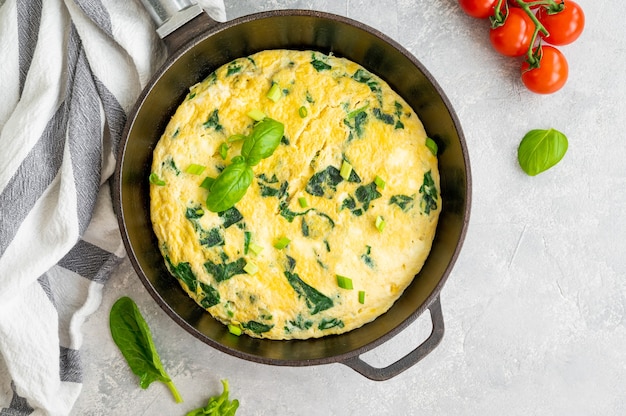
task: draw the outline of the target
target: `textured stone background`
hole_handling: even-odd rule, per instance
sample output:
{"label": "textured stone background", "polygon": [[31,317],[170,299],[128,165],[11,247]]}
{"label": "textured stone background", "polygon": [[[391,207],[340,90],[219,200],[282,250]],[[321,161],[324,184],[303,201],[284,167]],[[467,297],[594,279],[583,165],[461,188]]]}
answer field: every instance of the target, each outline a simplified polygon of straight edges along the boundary
{"label": "textured stone background", "polygon": [[[208,347],[178,327],[154,303],[126,261],[106,287],[102,306],[85,325],[85,353],[89,356],[83,393],[75,409],[75,415],[181,415],[222,391],[219,379],[228,378],[233,396],[241,399],[240,415],[373,415],[377,414],[444,415],[626,415],[626,162],[626,76],[626,29],[621,2],[579,0],[587,15],[587,29],[577,43],[563,48],[570,64],[570,80],[563,90],[551,96],[538,96],[526,91],[518,79],[518,61],[498,56],[489,46],[486,22],[465,17],[454,0],[300,0],[226,0],[228,18],[276,8],[303,8],[321,10],[347,16],[373,26],[404,45],[428,68],[446,92],[462,123],[470,152],[473,181],[472,218],[463,251],[441,295],[447,331],[441,345],[418,365],[388,382],[371,382],[343,365],[291,368],[262,365],[238,359]],[[165,386],[156,383],[143,392],[114,345],[108,332],[108,312],[113,301],[124,294],[135,298],[151,327],[165,365],[186,401],[176,406]],[[531,179],[517,165],[516,150],[521,137],[530,129],[555,127],[569,136],[570,148],[563,161],[551,170]],[[412,348],[429,327],[421,318],[399,336],[363,357],[373,364],[389,362]]]}

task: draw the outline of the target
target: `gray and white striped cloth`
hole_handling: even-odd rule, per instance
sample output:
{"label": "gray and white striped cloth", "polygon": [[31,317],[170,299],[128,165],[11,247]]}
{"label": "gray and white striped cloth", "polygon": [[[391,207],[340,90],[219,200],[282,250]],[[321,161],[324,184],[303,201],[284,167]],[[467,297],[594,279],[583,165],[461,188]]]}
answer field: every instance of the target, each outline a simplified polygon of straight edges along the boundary
{"label": "gray and white striped cloth", "polygon": [[[82,388],[81,325],[100,305],[103,287],[113,269],[125,255],[112,207],[109,184],[114,168],[116,152],[127,114],[145,84],[164,57],[165,51],[156,34],[154,25],[138,0],[0,0],[0,402],[0,415],[68,415]],[[223,21],[225,17],[223,0],[198,1],[214,19]]]}

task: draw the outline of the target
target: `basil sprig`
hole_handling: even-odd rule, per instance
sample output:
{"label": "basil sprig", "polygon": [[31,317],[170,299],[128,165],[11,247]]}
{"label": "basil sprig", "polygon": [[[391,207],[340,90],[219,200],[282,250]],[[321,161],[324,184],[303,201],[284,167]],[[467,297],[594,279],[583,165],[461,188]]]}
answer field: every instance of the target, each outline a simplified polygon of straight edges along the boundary
{"label": "basil sprig", "polygon": [[261,160],[271,156],[280,143],[284,133],[284,125],[277,121],[266,117],[255,125],[250,135],[245,137],[240,155],[233,158],[230,165],[225,168],[215,179],[209,189],[209,194],[206,200],[206,207],[213,212],[222,212],[232,207],[243,198],[253,179],[254,175],[251,167],[257,165]]}
{"label": "basil sprig", "polygon": [[110,328],[112,337],[128,363],[133,373],[140,377],[140,386],[145,390],[153,381],[160,381],[166,384],[174,396],[176,402],[181,403],[182,399],[171,379],[165,371],[155,347],[149,328],[133,300],[127,297],[122,297],[115,302],[110,311]]}
{"label": "basil sprig", "polygon": [[552,128],[547,130],[536,129],[528,132],[522,140],[518,148],[518,160],[521,167],[528,175],[534,176],[556,165],[564,156],[568,148],[568,142],[567,137],[562,133]]}

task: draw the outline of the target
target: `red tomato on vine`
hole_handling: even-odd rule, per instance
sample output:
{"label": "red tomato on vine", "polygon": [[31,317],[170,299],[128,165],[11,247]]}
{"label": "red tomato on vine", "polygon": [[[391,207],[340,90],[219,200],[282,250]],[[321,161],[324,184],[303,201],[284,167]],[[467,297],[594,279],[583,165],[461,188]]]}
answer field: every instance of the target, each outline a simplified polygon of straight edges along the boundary
{"label": "red tomato on vine", "polygon": [[545,41],[554,45],[566,45],[575,41],[581,34],[584,28],[585,22],[585,16],[581,7],[575,2],[571,0],[565,0],[563,9],[558,12],[552,12],[549,7],[541,7],[537,13],[537,18],[549,33],[549,36],[543,36]]}
{"label": "red tomato on vine", "polygon": [[534,49],[533,56],[536,61],[530,64],[527,59],[522,63],[521,70],[521,76],[523,84],[531,91],[538,94],[548,94],[556,92],[564,86],[568,77],[568,64],[564,55],[555,47],[548,45],[544,45],[539,48]]}
{"label": "red tomato on vine", "polygon": [[459,5],[465,13],[472,17],[479,18],[487,18],[491,16],[494,12],[494,8],[498,1],[499,0],[459,0]]}
{"label": "red tomato on vine", "polygon": [[503,24],[490,30],[490,41],[495,50],[504,55],[513,57],[522,56],[528,52],[535,28],[533,21],[523,10],[515,8],[510,8]]}

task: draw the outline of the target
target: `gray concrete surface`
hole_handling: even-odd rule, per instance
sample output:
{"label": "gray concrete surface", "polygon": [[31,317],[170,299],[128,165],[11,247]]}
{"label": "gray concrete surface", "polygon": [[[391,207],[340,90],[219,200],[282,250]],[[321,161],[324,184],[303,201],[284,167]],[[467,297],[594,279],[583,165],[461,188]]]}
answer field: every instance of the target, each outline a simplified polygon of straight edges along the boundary
{"label": "gray concrete surface", "polygon": [[[276,367],[244,361],[210,348],[181,329],[154,303],[126,261],[107,284],[101,308],[85,324],[84,352],[86,359],[84,387],[73,414],[80,415],[181,415],[222,391],[219,379],[228,378],[233,396],[241,400],[240,415],[626,415],[626,126],[626,27],[623,23],[624,6],[615,2],[579,0],[587,15],[587,29],[577,43],[562,48],[570,63],[570,80],[563,90],[551,96],[538,96],[526,91],[517,77],[519,61],[497,55],[490,47],[486,22],[465,17],[454,0],[380,0],[375,2],[352,0],[226,0],[228,18],[275,8],[308,8],[344,15],[373,26],[404,45],[431,71],[447,94],[463,125],[470,153],[473,178],[473,212],[464,249],[440,297],[447,329],[442,343],[421,363],[390,381],[373,383],[341,364],[307,367]],[[157,383],[142,391],[110,338],[107,316],[112,303],[123,294],[135,299],[147,319],[164,363],[186,402],[176,405],[165,387]],[[527,177],[516,164],[517,143],[529,129],[556,127],[569,137],[570,149],[560,165],[536,177]],[[428,328],[421,318],[399,336],[364,357],[373,363],[391,360],[412,347]]]}

